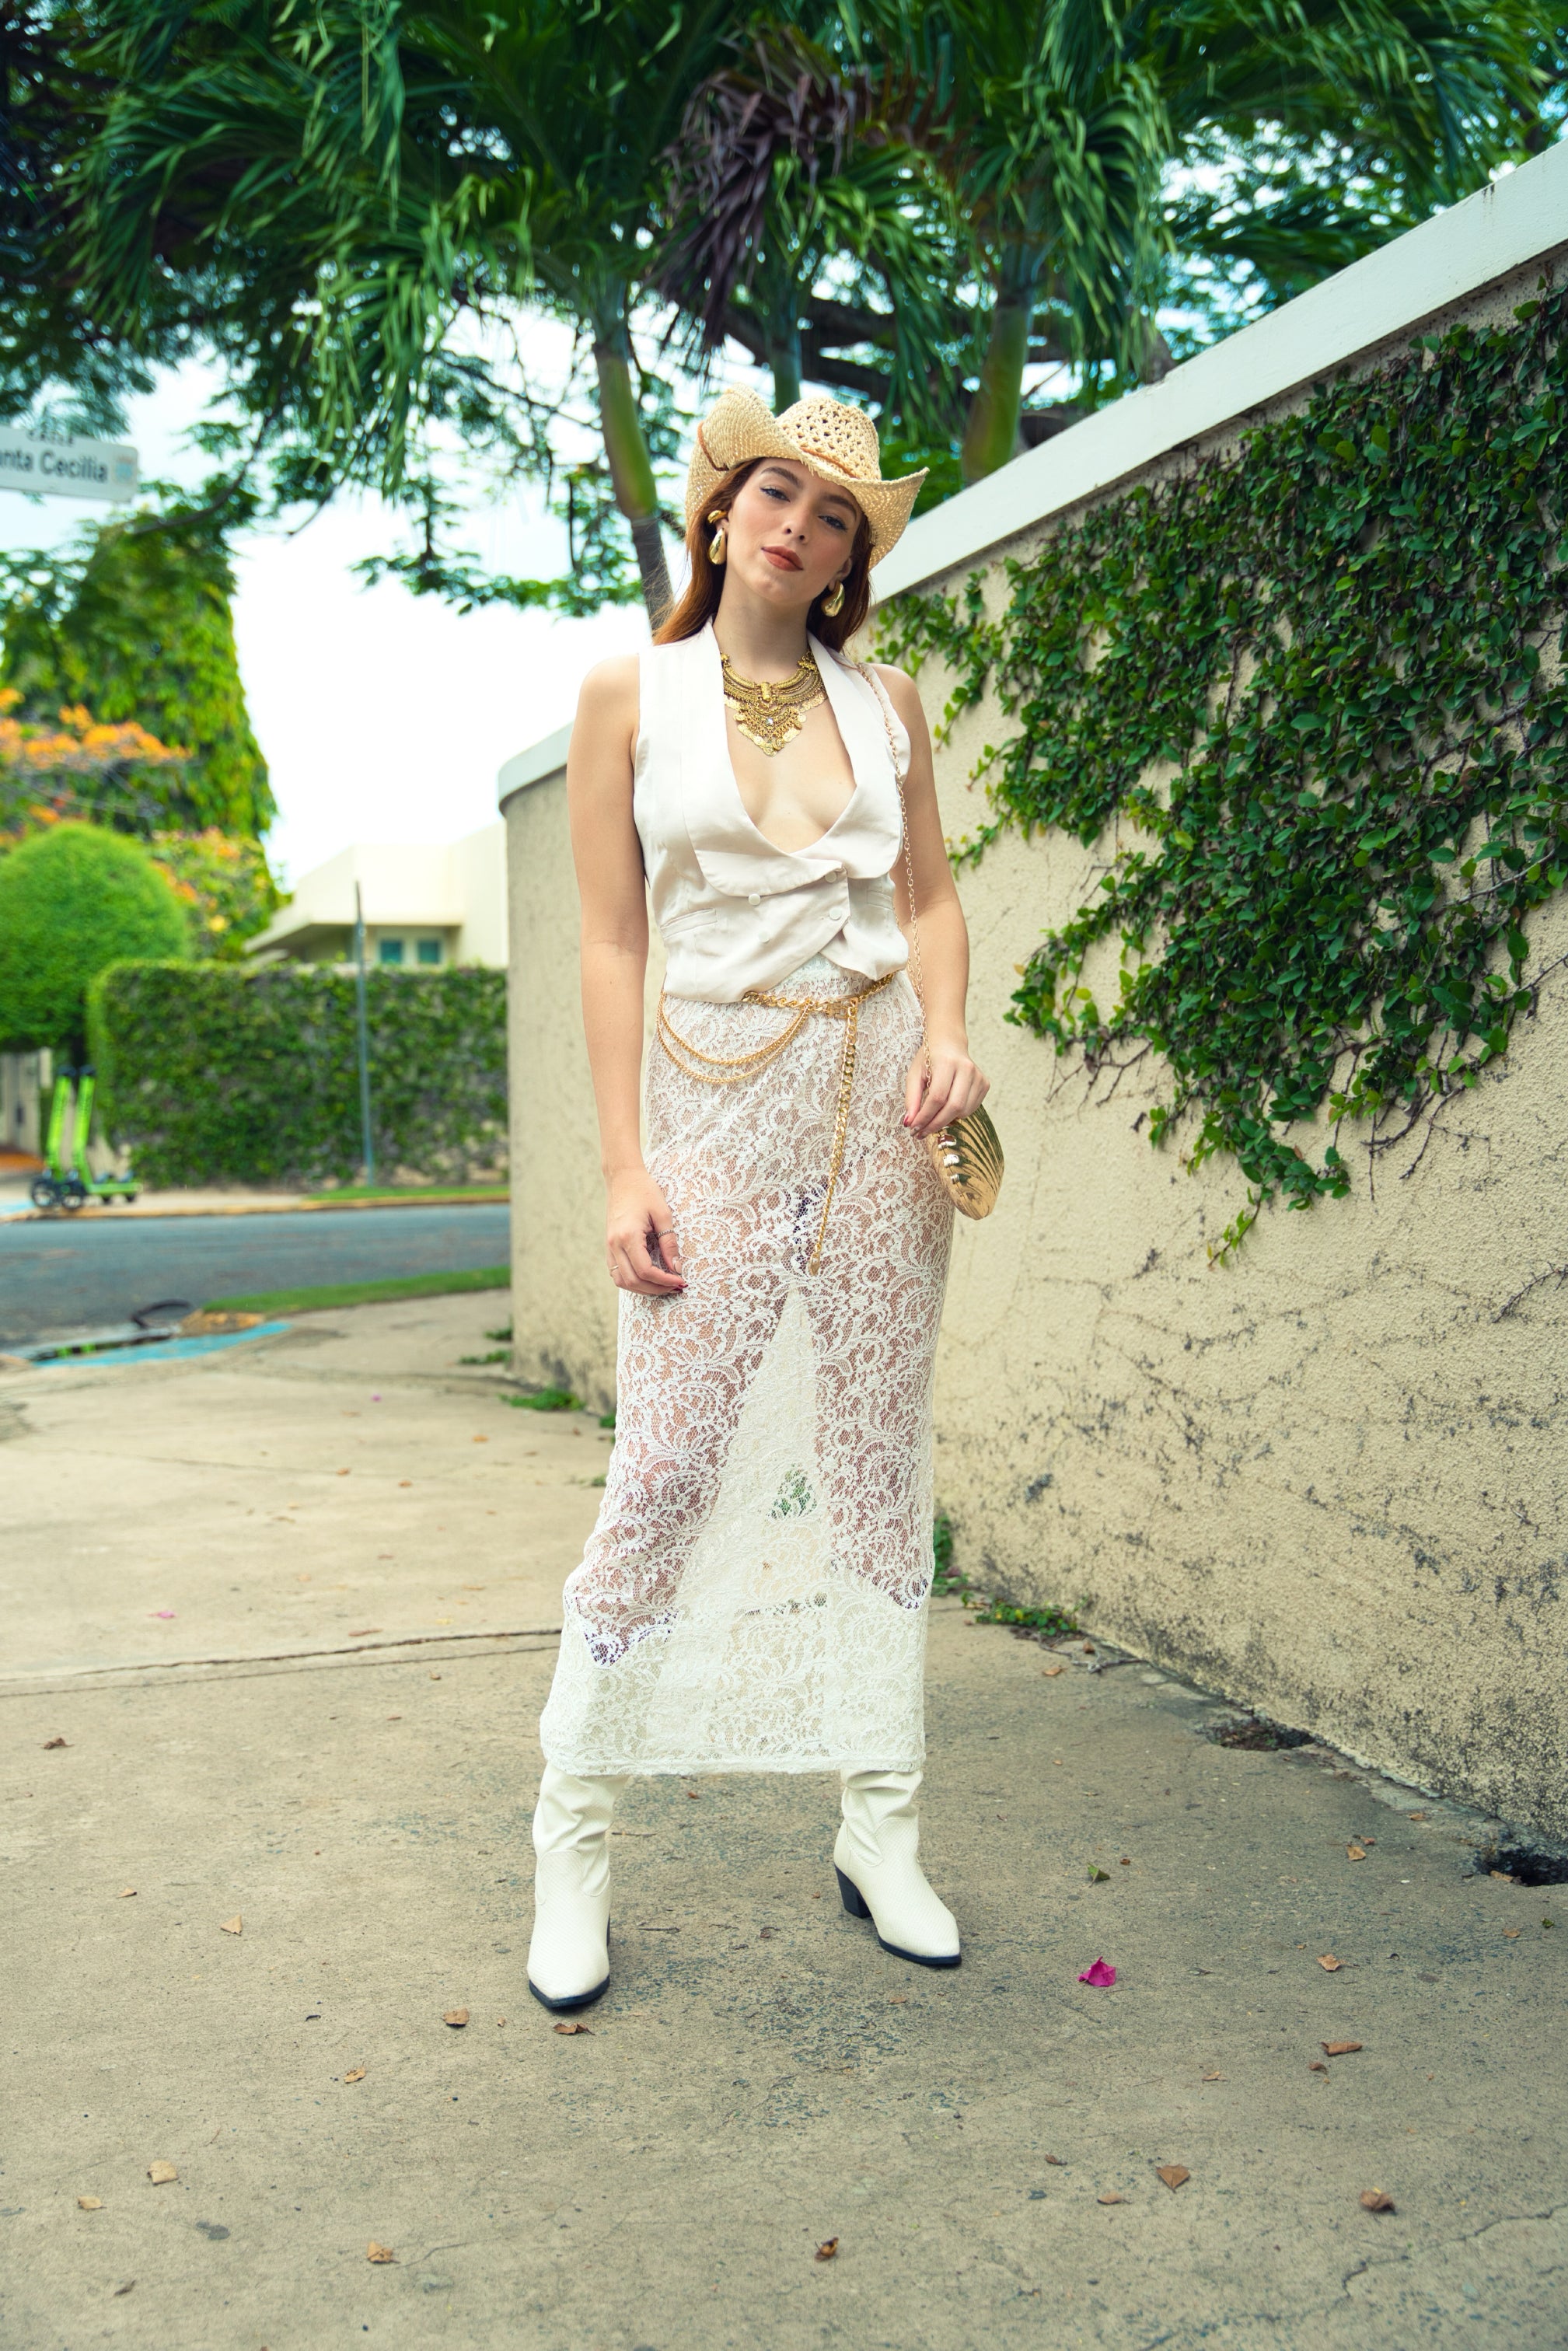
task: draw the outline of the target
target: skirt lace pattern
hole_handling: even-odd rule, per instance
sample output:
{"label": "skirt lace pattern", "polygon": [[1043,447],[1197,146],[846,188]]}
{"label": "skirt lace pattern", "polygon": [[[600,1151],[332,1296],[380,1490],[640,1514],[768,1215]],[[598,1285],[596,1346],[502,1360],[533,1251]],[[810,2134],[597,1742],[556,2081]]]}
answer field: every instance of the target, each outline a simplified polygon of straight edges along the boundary
{"label": "skirt lace pattern", "polygon": [[[743,1083],[711,1087],[653,1050],[646,1081],[651,1171],[669,1199],[687,1280],[682,1296],[620,1298],[616,1435],[597,1526],[565,1590],[561,1652],[539,1734],[549,1761],[580,1775],[919,1768],[923,1760],[925,1607],[932,1576],[932,1375],[953,1213],[921,1142],[902,1126],[905,1075],[921,1037],[918,1005],[904,977],[862,1006],[844,1157],[818,1272],[806,1270],[825,1197],[843,1040],[839,1020],[812,1017],[781,1057]],[[758,1006],[669,998],[674,1029],[706,1055],[741,1055],[777,1035],[791,1016]],[[792,975],[781,993],[842,996],[864,983],[819,956]]]}

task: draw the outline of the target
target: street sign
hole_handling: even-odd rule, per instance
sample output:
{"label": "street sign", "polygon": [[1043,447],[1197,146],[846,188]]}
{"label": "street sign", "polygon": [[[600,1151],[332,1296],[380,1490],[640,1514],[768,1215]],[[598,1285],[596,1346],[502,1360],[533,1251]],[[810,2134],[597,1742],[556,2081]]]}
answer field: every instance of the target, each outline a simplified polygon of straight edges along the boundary
{"label": "street sign", "polygon": [[138,456],[134,447],[82,438],[49,438],[0,425],[0,489],[123,503],[135,497],[138,490]]}

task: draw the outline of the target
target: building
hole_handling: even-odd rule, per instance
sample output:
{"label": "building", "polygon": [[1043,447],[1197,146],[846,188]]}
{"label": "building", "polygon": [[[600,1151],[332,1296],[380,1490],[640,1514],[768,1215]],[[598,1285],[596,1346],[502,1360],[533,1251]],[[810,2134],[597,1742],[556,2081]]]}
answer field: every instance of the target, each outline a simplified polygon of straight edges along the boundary
{"label": "building", "polygon": [[247,946],[247,954],[257,960],[340,963],[352,958],[356,883],[362,903],[368,964],[391,968],[430,970],[458,965],[505,966],[507,955],[505,825],[497,820],[450,844],[355,843],[302,876],[288,904]]}

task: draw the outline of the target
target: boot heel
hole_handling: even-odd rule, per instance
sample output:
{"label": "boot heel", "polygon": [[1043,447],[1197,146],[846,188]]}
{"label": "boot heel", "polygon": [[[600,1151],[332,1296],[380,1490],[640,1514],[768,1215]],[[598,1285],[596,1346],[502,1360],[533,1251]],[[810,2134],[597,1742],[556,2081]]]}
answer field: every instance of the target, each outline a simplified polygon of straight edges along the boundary
{"label": "boot heel", "polygon": [[852,1917],[859,1919],[869,1919],[873,1914],[858,1888],[835,1864],[834,1868],[844,1911]]}

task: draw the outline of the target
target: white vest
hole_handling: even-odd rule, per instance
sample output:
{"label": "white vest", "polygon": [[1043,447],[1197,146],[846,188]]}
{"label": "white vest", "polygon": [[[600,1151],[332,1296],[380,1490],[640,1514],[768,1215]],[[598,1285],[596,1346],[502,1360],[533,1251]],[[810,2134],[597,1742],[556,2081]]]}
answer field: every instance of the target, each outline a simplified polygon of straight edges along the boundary
{"label": "white vest", "polygon": [[[763,835],[745,810],[730,759],[719,651],[711,626],[695,637],[645,650],[640,658],[640,712],[634,770],[633,810],[655,923],[667,948],[666,990],[672,996],[730,1003],[753,987],[773,988],[816,954],[873,980],[905,965],[908,948],[894,916],[892,872],[901,850],[901,809],[880,698],[873,685],[813,638],[809,640],[854,775],[855,790],[841,816],[818,841],[801,852],[780,851]],[[893,714],[901,766],[908,760],[908,737]]]}

